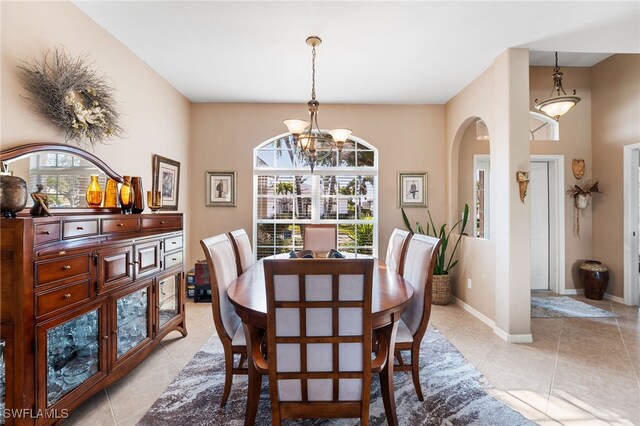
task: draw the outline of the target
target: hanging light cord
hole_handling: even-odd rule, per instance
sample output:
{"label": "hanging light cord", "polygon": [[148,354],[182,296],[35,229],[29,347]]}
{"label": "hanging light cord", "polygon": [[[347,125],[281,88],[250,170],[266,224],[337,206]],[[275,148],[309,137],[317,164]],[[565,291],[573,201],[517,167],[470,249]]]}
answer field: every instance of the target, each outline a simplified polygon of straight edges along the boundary
{"label": "hanging light cord", "polygon": [[311,91],[312,100],[316,100],[315,83],[315,69],[316,49],[314,44],[312,47],[312,93]]}

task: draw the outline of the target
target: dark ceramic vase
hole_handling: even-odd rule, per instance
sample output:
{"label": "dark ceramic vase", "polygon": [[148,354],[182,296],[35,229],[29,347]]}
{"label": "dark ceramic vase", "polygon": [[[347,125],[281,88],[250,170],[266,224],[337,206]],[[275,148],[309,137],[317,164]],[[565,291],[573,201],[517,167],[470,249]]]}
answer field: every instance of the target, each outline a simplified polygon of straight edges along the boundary
{"label": "dark ceramic vase", "polygon": [[21,178],[16,176],[2,175],[0,178],[0,211],[4,217],[15,218],[17,213],[25,208],[27,200],[27,183]]}
{"label": "dark ceramic vase", "polygon": [[134,195],[133,198],[133,204],[131,209],[133,214],[139,214],[143,212],[145,207],[143,194],[143,190],[141,177],[135,176],[131,178],[131,183],[132,191]]}

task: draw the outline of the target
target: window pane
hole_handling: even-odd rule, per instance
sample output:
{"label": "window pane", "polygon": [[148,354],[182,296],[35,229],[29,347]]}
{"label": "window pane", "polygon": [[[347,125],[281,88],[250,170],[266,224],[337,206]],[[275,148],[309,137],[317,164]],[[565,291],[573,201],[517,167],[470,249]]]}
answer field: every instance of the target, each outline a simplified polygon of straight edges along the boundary
{"label": "window pane", "polygon": [[272,150],[260,149],[257,154],[255,167],[275,167],[275,162],[274,155],[275,151]]}
{"label": "window pane", "polygon": [[258,195],[262,195],[273,194],[273,189],[275,185],[275,177],[271,176],[258,176],[257,180],[258,184],[257,191]]}
{"label": "window pane", "polygon": [[295,197],[295,210],[297,219],[312,219],[312,197]]}
{"label": "window pane", "polygon": [[354,247],[356,239],[355,238],[355,225],[338,225],[338,250],[341,251],[348,247]]}
{"label": "window pane", "polygon": [[337,219],[337,201],[335,197],[323,197],[321,206],[320,207],[320,219],[325,220],[332,220]]}
{"label": "window pane", "polygon": [[271,219],[275,218],[275,208],[276,202],[274,197],[258,196],[257,201],[257,219]]}
{"label": "window pane", "polygon": [[355,203],[352,198],[338,198],[338,219],[355,219]]}
{"label": "window pane", "polygon": [[374,165],[374,155],[373,151],[369,150],[364,150],[366,151],[358,151],[357,156],[357,166],[362,167],[373,167]]}

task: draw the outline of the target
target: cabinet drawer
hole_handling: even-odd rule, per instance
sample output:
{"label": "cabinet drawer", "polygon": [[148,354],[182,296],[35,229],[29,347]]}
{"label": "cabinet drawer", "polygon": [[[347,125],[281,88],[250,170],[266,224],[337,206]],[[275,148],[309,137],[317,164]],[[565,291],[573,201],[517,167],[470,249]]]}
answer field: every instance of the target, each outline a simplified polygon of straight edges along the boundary
{"label": "cabinet drawer", "polygon": [[48,292],[36,294],[36,316],[40,317],[58,310],[69,307],[78,303],[88,301],[90,298],[90,280],[86,280],[86,281],[67,286]]}
{"label": "cabinet drawer", "polygon": [[164,269],[166,269],[179,265],[181,265],[183,261],[183,253],[184,252],[181,251],[165,255],[164,258]]}
{"label": "cabinet drawer", "polygon": [[63,221],[63,239],[67,239],[74,238],[90,236],[98,234],[98,219],[93,220]]}
{"label": "cabinet drawer", "polygon": [[54,223],[36,224],[34,228],[34,244],[36,245],[41,244],[46,242],[59,240],[60,236],[60,225],[59,221]]}
{"label": "cabinet drawer", "polygon": [[182,216],[159,216],[157,217],[148,217],[142,218],[142,229],[159,228],[182,228]]}
{"label": "cabinet drawer", "polygon": [[116,219],[102,219],[102,234],[115,233],[122,233],[126,232],[135,231],[139,229],[139,223],[138,218],[120,218]]}
{"label": "cabinet drawer", "polygon": [[170,252],[175,250],[182,249],[183,245],[183,240],[182,236],[178,236],[176,237],[168,238],[165,240],[165,244],[164,248],[165,252]]}
{"label": "cabinet drawer", "polygon": [[78,256],[59,259],[53,261],[41,262],[36,262],[36,285],[40,285],[84,274],[88,274],[90,269],[90,258],[87,253]]}

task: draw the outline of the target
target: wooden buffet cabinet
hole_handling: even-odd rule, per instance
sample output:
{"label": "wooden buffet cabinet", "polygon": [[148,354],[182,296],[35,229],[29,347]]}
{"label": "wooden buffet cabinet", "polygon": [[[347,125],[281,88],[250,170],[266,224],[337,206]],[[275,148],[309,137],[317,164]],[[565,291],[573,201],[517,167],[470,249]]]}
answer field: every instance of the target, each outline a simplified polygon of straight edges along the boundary
{"label": "wooden buffet cabinet", "polygon": [[51,424],[57,422],[95,393],[127,374],[143,360],[168,332],[177,330],[186,336],[184,303],[183,242],[183,214],[148,214],[134,215],[78,213],[34,218],[25,216],[1,219],[0,337],[4,340],[6,386],[4,420],[6,424]]}

